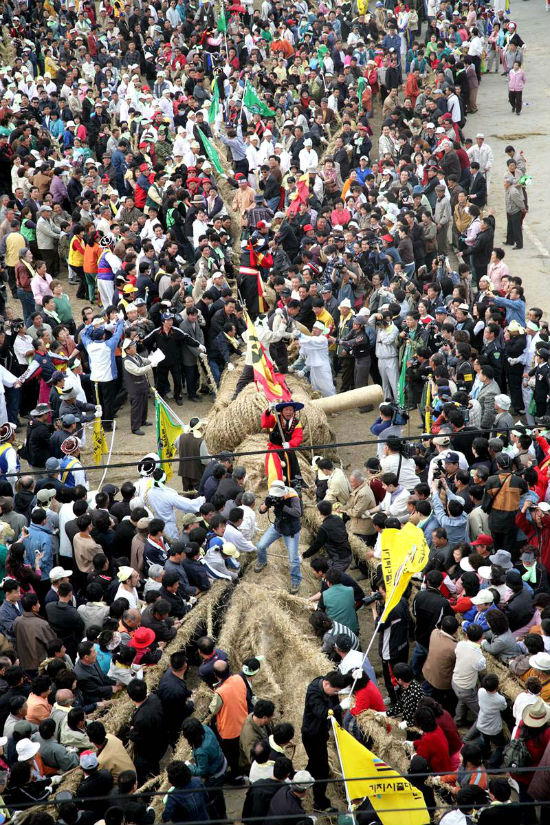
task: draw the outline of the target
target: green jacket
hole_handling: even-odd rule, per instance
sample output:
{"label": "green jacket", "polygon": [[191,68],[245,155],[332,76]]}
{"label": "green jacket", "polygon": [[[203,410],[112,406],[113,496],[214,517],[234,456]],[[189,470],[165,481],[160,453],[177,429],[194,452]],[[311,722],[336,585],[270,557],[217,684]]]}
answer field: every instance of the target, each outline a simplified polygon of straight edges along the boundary
{"label": "green jacket", "polygon": [[355,598],[353,588],[340,584],[329,586],[322,594],[322,602],[327,615],[334,621],[339,622],[347,627],[357,635],[359,632],[359,625],[357,615],[355,609]]}

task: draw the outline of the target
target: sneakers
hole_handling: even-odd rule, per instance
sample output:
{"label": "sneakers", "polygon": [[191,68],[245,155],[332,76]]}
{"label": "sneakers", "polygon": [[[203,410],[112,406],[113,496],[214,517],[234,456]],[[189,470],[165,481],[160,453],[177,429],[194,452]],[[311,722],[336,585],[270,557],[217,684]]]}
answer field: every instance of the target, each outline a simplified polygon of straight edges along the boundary
{"label": "sneakers", "polygon": [[139,436],[144,436],[145,434],[142,429],[138,429],[136,430],[132,430],[132,434]]}
{"label": "sneakers", "polygon": [[262,571],[267,565],[267,562],[262,562],[258,561],[255,566],[253,571],[254,573],[258,573]]}
{"label": "sneakers", "polygon": [[290,596],[291,595],[296,595],[299,591],[300,587],[300,583],[292,583],[289,589]]}

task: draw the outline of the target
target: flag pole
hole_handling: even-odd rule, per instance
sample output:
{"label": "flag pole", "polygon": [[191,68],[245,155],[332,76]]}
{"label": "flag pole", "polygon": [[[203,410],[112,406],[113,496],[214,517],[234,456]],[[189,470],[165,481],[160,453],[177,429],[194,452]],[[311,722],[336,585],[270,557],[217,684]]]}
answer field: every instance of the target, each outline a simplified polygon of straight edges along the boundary
{"label": "flag pole", "polygon": [[[413,547],[407,556],[400,568],[389,596],[387,593],[385,603],[389,603],[399,584],[404,573],[407,562],[414,556],[415,547]],[[374,641],[377,635],[378,629],[381,623],[381,619],[384,611],[382,613],[376,622],[373,632],[363,656],[361,664],[361,670],[363,667],[364,663],[367,658]],[[352,696],[358,679],[355,678],[350,690],[349,695]]]}
{"label": "flag pole", "polygon": [[244,100],[248,83],[248,79],[246,79],[245,84],[245,86],[243,92],[243,96],[241,101],[241,105],[239,117],[239,125],[243,124],[242,123],[242,119],[244,103]]}
{"label": "flag pole", "polygon": [[108,470],[112,454],[116,432],[117,422],[115,418],[112,422],[112,431],[111,442],[104,471],[98,489],[102,488],[105,477]]}

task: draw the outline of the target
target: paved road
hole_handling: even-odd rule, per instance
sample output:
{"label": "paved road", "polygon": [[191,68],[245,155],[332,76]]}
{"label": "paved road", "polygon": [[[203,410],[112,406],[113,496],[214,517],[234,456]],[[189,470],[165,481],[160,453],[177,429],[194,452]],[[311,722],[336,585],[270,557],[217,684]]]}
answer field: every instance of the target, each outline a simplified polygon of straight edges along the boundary
{"label": "paved road", "polygon": [[534,178],[528,190],[529,210],[524,223],[524,248],[520,251],[512,251],[506,246],[506,261],[512,273],[521,276],[526,288],[528,305],[537,305],[543,308],[546,317],[550,317],[550,222],[548,218],[550,207],[550,87],[548,80],[547,60],[550,29],[550,14],[545,12],[543,0],[512,0],[511,19],[517,22],[519,33],[527,45],[524,65],[527,81],[523,96],[524,106],[520,116],[512,113],[507,98],[507,79],[499,74],[484,75],[478,97],[478,112],[468,117],[464,135],[474,138],[477,132],[483,132],[495,156],[488,207],[494,212],[496,219],[495,245],[500,246],[505,238],[506,224],[503,181],[507,157],[504,153],[505,145],[512,144],[517,150],[522,149],[528,162],[527,171]]}

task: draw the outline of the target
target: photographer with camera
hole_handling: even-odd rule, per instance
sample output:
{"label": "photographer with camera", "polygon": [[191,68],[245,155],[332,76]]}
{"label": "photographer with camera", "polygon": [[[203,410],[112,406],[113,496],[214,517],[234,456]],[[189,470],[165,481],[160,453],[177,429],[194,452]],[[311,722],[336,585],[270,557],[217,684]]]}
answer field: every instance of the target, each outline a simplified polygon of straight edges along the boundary
{"label": "photographer with camera", "polygon": [[395,473],[399,484],[408,490],[407,491],[412,492],[419,479],[416,473],[416,466],[413,458],[409,455],[407,443],[396,437],[390,436],[386,442],[381,460],[381,466],[384,473]]}
{"label": "photographer with camera", "polygon": [[[352,320],[352,329],[340,342],[342,348],[354,359],[354,388],[358,388],[367,386],[369,382],[371,363],[371,355],[374,342],[374,335],[371,327],[367,327],[368,319],[367,315],[355,315]],[[359,407],[359,412],[366,412],[370,409],[366,407]]]}
{"label": "photographer with camera", "polygon": [[[434,514],[440,526],[445,528],[450,546],[467,541],[467,515],[465,511],[463,499],[453,493],[450,489],[447,480],[443,476],[434,480],[431,485],[432,491],[431,502]],[[446,507],[443,503],[442,496],[446,497]]]}
{"label": "photographer with camera", "polygon": [[398,338],[399,330],[393,322],[391,312],[387,308],[381,312],[377,313],[369,318],[369,324],[375,327],[376,335],[375,353],[381,378],[385,400],[397,400],[399,375],[398,362]]}
{"label": "photographer with camera", "polygon": [[299,544],[302,510],[300,498],[294,489],[285,485],[281,480],[275,480],[270,485],[268,495],[260,506],[258,512],[262,514],[266,513],[273,514],[273,521],[257,544],[257,562],[254,568],[255,573],[261,572],[267,565],[267,548],[281,537],[286,545],[289,558],[291,583],[290,594],[296,594],[299,590],[302,578],[300,567]]}
{"label": "photographer with camera", "polygon": [[377,455],[379,459],[383,458],[386,454],[385,449],[387,439],[391,437],[400,438],[402,431],[402,425],[394,423],[396,415],[397,409],[394,405],[388,402],[383,402],[379,407],[379,415],[370,428],[370,432],[377,437],[378,441]]}
{"label": "photographer with camera", "polygon": [[[449,453],[454,458],[458,457],[458,466],[464,470],[468,470],[469,466],[465,456],[460,451],[451,449],[451,438],[447,435],[443,435],[434,437],[432,440],[437,452],[435,456],[431,459],[428,470],[427,483],[431,486],[434,479],[440,478],[446,473],[445,462]],[[451,462],[450,468],[452,469],[452,465],[456,462]]]}

